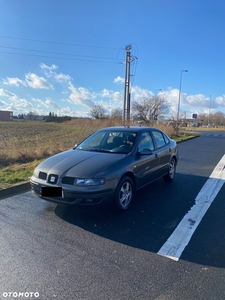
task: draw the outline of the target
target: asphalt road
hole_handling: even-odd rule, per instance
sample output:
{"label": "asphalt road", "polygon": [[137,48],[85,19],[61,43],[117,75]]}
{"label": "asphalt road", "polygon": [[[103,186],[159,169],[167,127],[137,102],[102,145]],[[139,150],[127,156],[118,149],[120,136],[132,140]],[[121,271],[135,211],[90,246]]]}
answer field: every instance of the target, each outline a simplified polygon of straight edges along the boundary
{"label": "asphalt road", "polygon": [[175,179],[171,184],[161,179],[139,191],[132,206],[126,213],[117,213],[106,208],[96,209],[79,209],[55,205],[36,198],[29,192],[4,199],[0,201],[0,299],[47,299],[116,300],[150,299],[161,300],[193,300],[200,299],[209,300],[225,299],[225,184],[222,187],[200,223],[178,261],[157,254],[160,249],[178,226],[180,222],[194,204],[196,197],[217,164],[225,153],[225,133],[210,134],[206,133],[201,137],[187,141],[179,144],[180,159]]}

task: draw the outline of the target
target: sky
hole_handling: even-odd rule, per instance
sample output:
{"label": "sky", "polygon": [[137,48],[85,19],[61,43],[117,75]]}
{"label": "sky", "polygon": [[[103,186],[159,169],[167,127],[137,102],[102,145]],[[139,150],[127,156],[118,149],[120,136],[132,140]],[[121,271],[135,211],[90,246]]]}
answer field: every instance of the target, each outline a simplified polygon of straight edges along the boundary
{"label": "sky", "polygon": [[225,4],[224,0],[99,0],[0,0],[0,110],[12,110],[14,115],[32,112],[39,115],[48,115],[50,111],[60,116],[87,117],[91,107],[101,104],[109,115],[114,108],[123,108],[126,46],[131,44],[131,103],[157,95],[166,99],[170,107],[170,116],[176,115],[178,109],[179,91],[181,91],[180,106],[181,111],[187,118],[191,118],[193,114],[214,113],[219,111],[225,113]]}

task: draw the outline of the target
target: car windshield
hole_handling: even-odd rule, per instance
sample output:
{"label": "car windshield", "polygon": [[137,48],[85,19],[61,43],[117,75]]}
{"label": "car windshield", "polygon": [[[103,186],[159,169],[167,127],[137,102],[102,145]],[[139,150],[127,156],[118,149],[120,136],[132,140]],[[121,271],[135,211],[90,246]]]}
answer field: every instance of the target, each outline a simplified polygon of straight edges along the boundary
{"label": "car windshield", "polygon": [[108,131],[99,131],[95,133],[78,145],[77,149],[85,151],[107,152],[112,153],[122,153],[126,154],[130,152],[133,146],[136,137],[136,133],[134,132],[120,131],[110,131],[106,130]]}

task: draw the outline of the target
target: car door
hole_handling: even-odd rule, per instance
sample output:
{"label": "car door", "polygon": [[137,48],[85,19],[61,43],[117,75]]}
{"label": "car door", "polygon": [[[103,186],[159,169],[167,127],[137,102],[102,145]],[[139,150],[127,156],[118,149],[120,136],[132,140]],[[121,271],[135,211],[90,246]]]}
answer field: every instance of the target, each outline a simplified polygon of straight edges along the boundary
{"label": "car door", "polygon": [[159,161],[157,153],[155,150],[155,148],[151,134],[147,130],[147,132],[142,133],[139,139],[137,154],[136,165],[137,187],[139,188],[149,183],[159,177],[158,174],[159,165]]}
{"label": "car door", "polygon": [[162,132],[158,130],[152,130],[152,133],[155,145],[156,150],[158,155],[159,163],[159,172],[160,176],[164,175],[168,171],[168,167],[171,157],[171,153],[170,142],[168,138]]}

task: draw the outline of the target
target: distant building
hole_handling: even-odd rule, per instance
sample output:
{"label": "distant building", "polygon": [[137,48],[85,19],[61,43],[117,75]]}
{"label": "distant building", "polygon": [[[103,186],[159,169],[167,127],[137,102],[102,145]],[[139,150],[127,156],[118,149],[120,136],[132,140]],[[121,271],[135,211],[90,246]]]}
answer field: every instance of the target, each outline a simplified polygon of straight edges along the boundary
{"label": "distant building", "polygon": [[13,121],[13,112],[11,111],[0,111],[0,121]]}

